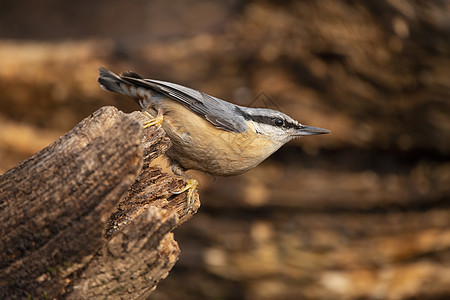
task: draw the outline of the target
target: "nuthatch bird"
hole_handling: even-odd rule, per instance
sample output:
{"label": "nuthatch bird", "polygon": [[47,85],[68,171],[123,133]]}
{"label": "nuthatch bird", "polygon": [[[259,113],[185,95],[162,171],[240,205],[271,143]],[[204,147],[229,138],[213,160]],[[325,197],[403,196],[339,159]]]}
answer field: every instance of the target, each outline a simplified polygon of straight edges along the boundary
{"label": "nuthatch bird", "polygon": [[104,68],[100,68],[98,81],[103,89],[120,93],[131,97],[137,101],[145,112],[149,113],[153,119],[143,125],[161,125],[173,144],[166,153],[171,160],[173,173],[187,178],[187,185],[180,193],[188,190],[188,210],[194,201],[193,196],[197,181],[188,177],[184,172],[189,169],[199,170],[213,175],[226,176],[241,174],[255,167],[287,142],[295,138],[307,135],[325,134],[331,132],[325,129],[303,125],[282,112],[264,108],[254,108],[239,106],[206,94],[202,92],[173,83],[143,78],[134,72],[125,72],[119,76]]}

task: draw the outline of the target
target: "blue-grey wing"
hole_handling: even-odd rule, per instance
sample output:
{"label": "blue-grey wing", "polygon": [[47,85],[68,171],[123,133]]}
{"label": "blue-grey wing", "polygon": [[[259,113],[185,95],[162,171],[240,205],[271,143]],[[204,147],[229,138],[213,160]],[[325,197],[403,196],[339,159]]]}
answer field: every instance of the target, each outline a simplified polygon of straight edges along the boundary
{"label": "blue-grey wing", "polygon": [[238,114],[239,111],[238,106],[220,99],[190,88],[173,83],[156,80],[137,78],[136,74],[131,72],[122,74],[121,79],[127,82],[152,89],[165,95],[181,103],[191,110],[204,118],[216,127],[227,131],[240,133],[246,131],[246,126],[244,123],[244,118]]}

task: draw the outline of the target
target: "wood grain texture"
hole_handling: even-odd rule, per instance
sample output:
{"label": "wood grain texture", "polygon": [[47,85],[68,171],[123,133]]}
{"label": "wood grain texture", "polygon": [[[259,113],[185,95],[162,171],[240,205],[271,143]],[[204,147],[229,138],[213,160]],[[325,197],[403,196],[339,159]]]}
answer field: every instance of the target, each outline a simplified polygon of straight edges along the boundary
{"label": "wood grain texture", "polygon": [[[0,296],[13,298],[30,297],[51,298],[65,296],[73,299],[95,296],[112,297],[125,296],[133,298],[150,293],[160,279],[165,277],[178,258],[179,249],[170,232],[180,221],[179,215],[186,221],[194,212],[182,216],[178,212],[186,200],[186,195],[172,195],[169,191],[184,184],[183,180],[162,173],[159,168],[149,166],[150,161],[165,152],[171,145],[161,129],[143,129],[141,123],[145,116],[137,112],[127,115],[112,107],[103,107],[81,122],[68,133],[49,146],[4,174],[0,178],[0,254]],[[123,195],[128,203],[132,203],[132,210],[126,205],[114,213]],[[134,199],[136,188],[140,191],[151,190],[151,193],[140,194],[139,199]],[[105,232],[106,223],[115,225],[113,229]],[[199,208],[198,198],[193,211]],[[152,206],[155,201],[165,205]],[[134,188],[126,193],[132,184]]]}

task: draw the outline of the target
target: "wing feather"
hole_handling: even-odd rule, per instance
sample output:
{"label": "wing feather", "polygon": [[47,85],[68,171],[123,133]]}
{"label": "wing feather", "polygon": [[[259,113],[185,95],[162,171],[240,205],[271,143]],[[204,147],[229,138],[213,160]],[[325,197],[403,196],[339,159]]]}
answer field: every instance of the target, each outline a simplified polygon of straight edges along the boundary
{"label": "wing feather", "polygon": [[143,79],[137,74],[128,72],[128,73],[121,74],[121,79],[128,83],[152,89],[165,95],[181,103],[191,110],[204,118],[216,127],[227,131],[239,133],[246,131],[246,127],[243,121],[243,117],[236,114],[237,110],[237,106],[233,104],[199,91],[176,84],[157,80]]}

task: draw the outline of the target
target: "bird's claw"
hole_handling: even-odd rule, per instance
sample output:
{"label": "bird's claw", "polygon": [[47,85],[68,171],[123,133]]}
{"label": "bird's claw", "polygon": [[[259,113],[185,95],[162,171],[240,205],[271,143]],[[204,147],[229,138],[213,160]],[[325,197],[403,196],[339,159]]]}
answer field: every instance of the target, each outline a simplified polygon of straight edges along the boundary
{"label": "bird's claw", "polygon": [[158,130],[161,126],[163,122],[164,118],[162,114],[158,113],[159,114],[155,117],[154,117],[149,113],[145,111],[144,114],[145,114],[151,119],[143,123],[144,128],[148,128],[152,126],[157,126],[157,128]]}
{"label": "bird's claw", "polygon": [[172,191],[173,194],[180,194],[186,191],[188,191],[187,198],[187,203],[186,208],[183,214],[186,214],[195,202],[195,198],[194,196],[196,188],[198,184],[198,181],[194,179],[186,179],[186,185],[181,189],[176,191]]}

